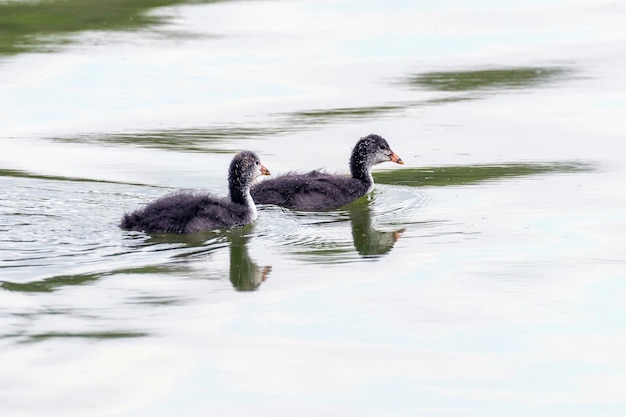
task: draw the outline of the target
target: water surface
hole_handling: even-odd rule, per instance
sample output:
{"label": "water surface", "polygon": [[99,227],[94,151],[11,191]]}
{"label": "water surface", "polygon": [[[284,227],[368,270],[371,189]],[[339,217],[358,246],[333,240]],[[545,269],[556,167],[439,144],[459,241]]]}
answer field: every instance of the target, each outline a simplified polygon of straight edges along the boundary
{"label": "water surface", "polygon": [[[332,416],[623,416],[625,411],[626,344],[623,300],[626,259],[626,147],[623,6],[615,3],[543,1],[513,5],[497,3],[342,1],[185,2],[167,1],[99,2],[97,6],[78,1],[0,2],[0,359],[0,411],[10,416],[204,416],[209,415]],[[186,236],[152,235],[118,230],[121,215],[175,189],[200,189],[226,195],[226,169],[235,151],[255,150],[272,173],[319,168],[346,173],[349,152],[358,138],[372,132],[382,134],[407,165],[382,164],[375,169],[373,193],[338,210],[311,213],[261,205],[257,222],[242,228]]]}

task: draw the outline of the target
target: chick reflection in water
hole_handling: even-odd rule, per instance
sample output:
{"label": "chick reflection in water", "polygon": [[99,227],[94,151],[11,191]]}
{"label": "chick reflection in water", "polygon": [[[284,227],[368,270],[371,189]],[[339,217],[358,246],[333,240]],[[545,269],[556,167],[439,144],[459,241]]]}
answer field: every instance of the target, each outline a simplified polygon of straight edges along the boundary
{"label": "chick reflection in water", "polygon": [[366,198],[362,198],[347,206],[350,218],[354,247],[361,256],[367,258],[372,258],[384,255],[391,251],[401,234],[406,229],[400,229],[393,231],[382,231],[375,229],[372,225],[372,212],[370,206],[371,201]]}
{"label": "chick reflection in water", "polygon": [[246,228],[231,229],[228,233],[230,256],[230,280],[234,288],[239,291],[254,291],[266,280],[271,270],[271,266],[260,267],[249,257],[247,245],[250,237],[246,232]]}

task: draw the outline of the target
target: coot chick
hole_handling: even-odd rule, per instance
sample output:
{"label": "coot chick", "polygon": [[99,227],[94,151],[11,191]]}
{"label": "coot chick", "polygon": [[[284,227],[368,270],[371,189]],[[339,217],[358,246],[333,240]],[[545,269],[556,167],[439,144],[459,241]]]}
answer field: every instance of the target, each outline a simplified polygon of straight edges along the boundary
{"label": "coot chick", "polygon": [[255,202],[259,204],[271,204],[293,209],[308,210],[322,210],[338,208],[368,193],[372,190],[374,183],[371,173],[371,168],[378,163],[390,161],[400,164],[405,164],[390,148],[386,140],[379,135],[371,134],[360,139],[353,149],[350,159],[350,169],[352,176],[335,175],[316,170],[306,173],[290,173],[268,180],[260,182],[251,188],[251,194]]}
{"label": "coot chick", "polygon": [[262,165],[257,155],[251,152],[244,151],[237,154],[233,159],[230,165],[228,175],[229,197],[225,198],[216,197],[209,194],[200,194],[189,192],[179,192],[167,195],[150,203],[143,208],[124,215],[120,225],[121,229],[140,231],[151,233],[175,233],[182,234],[195,233],[200,231],[244,225],[256,219],[257,215],[256,207],[250,195],[250,188],[253,181],[260,175],[270,175],[269,171]]}

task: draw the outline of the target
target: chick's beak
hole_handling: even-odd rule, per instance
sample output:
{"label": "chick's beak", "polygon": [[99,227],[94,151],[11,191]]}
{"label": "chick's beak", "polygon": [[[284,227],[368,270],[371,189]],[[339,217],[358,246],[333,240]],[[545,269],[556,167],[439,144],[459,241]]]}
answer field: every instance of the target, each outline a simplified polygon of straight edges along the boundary
{"label": "chick's beak", "polygon": [[264,166],[262,164],[261,169],[261,174],[264,175],[271,175],[269,170]]}
{"label": "chick's beak", "polygon": [[392,151],[389,157],[389,159],[391,162],[395,162],[395,163],[404,165],[404,163],[401,159],[396,153]]}

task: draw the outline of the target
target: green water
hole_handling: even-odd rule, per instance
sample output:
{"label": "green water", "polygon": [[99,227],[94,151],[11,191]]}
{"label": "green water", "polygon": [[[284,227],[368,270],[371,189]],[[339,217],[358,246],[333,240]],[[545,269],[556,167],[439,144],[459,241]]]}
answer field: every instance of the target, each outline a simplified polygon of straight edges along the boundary
{"label": "green water", "polygon": [[[618,3],[539,1],[515,4],[487,1],[454,2],[312,1],[73,1],[0,1],[0,414],[15,416],[203,416],[210,415],[315,416],[622,416],[626,410],[623,391],[626,368],[623,295],[626,266],[626,122],[624,6]],[[383,135],[406,165],[380,164],[373,174],[376,184],[371,194],[335,211],[305,212],[260,205],[258,221],[242,228],[179,236],[122,232],[118,227],[122,214],[176,189],[200,189],[226,195],[226,169],[235,151],[254,150],[273,174],[321,168],[346,173],[350,150],[358,138],[371,133]]]}
{"label": "green water", "polygon": [[[200,2],[165,0],[158,1],[152,0],[105,0],[96,2],[88,0],[44,0],[42,1],[18,1],[0,2],[0,55],[17,54],[31,51],[42,52],[58,51],[63,44],[72,42],[67,36],[85,31],[107,31],[136,30],[143,27],[153,27],[167,21],[164,16],[155,16],[148,13],[156,7],[170,6],[179,4]],[[210,3],[206,0],[201,3]]]}

